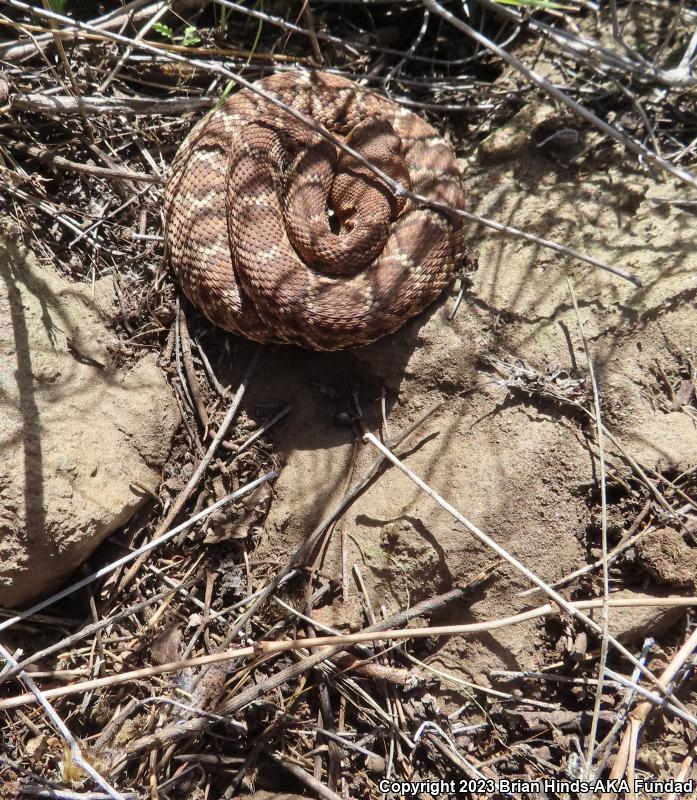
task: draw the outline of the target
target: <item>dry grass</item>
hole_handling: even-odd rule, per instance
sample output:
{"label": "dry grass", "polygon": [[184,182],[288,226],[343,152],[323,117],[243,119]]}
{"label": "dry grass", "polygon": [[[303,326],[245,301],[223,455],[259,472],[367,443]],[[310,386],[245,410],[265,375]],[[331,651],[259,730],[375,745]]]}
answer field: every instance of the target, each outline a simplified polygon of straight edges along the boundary
{"label": "dry grass", "polygon": [[[529,612],[554,617],[560,608],[599,636],[603,647],[532,676],[506,675],[539,682],[534,698],[459,681],[461,701],[477,705],[484,719],[470,726],[457,710],[446,716],[430,692],[431,673],[410,651],[410,636],[476,635],[476,629],[403,631],[409,624],[466,598],[487,576],[381,620],[366,601],[363,635],[344,636],[317,623],[312,611],[342,587],[321,572],[323,543],[334,522],[390,461],[400,467],[399,454],[422,420],[388,444],[356,427],[379,451],[376,462],[285,563],[256,563],[252,547],[271,500],[269,488],[277,467],[267,435],[289,409],[270,408],[265,418],[252,420],[242,412],[245,385],[264,364],[253,359],[242,387],[221,387],[212,355],[225,357],[224,347],[204,347],[207,325],[184,314],[162,260],[161,194],[168,163],[193,120],[227,91],[277,69],[320,66],[357,78],[433,118],[466,154],[534,97],[546,93],[569,111],[568,123],[550,131],[540,146],[559,147],[577,167],[590,153],[563,150],[583,126],[594,130],[593,153],[613,150],[676,179],[681,190],[671,203],[695,204],[697,138],[696,13],[683,2],[611,2],[602,14],[589,0],[569,0],[546,12],[471,0],[469,18],[458,3],[414,2],[217,3],[108,3],[103,17],[90,16],[90,4],[66,3],[79,28],[54,11],[8,0],[0,14],[0,196],[36,255],[83,282],[111,275],[118,300],[116,362],[129,363],[148,349],[158,352],[185,419],[156,502],[100,551],[95,573],[52,600],[1,622],[3,671],[1,796],[227,799],[247,794],[255,786],[291,785],[315,797],[380,797],[379,781],[569,777],[575,760],[579,776],[632,776],[641,729],[650,714],[680,728],[686,746],[681,778],[693,774],[695,709],[685,702],[695,641],[692,619],[658,677],[648,670],[649,653],[633,653],[505,550],[493,548],[551,598],[554,604]],[[582,424],[593,423],[604,469],[598,487],[605,531],[606,483],[620,484],[637,517],[627,541],[654,521],[695,526],[695,472],[667,485],[634,462],[629,479],[603,454],[601,405],[576,377],[540,374],[529,365],[500,359],[491,362],[514,396],[551,399]],[[615,659],[629,674],[604,669],[598,691],[598,665],[617,650]],[[620,550],[579,572],[608,568]],[[599,720],[609,721],[604,738],[595,742]],[[206,519],[222,485],[228,494]],[[492,220],[505,236],[521,234]],[[410,475],[438,503],[438,493]],[[470,532],[475,526],[450,507]],[[694,597],[665,601],[688,606]]]}

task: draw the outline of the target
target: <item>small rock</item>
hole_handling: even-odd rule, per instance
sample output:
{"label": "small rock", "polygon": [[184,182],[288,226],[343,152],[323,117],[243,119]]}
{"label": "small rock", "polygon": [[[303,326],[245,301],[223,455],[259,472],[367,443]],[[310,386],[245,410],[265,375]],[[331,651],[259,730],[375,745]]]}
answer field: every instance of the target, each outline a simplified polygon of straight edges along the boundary
{"label": "small rock", "polygon": [[646,194],[648,186],[637,181],[624,181],[621,187],[618,198],[618,208],[632,214],[636,213]]}
{"label": "small rock", "polygon": [[373,753],[366,757],[366,770],[371,773],[381,775],[385,773],[386,765],[385,759],[377,754]]}
{"label": "small rock", "polygon": [[507,123],[490,134],[480,145],[478,152],[479,163],[495,163],[512,159],[522,154],[533,146],[533,133],[542,124],[558,114],[553,105],[545,103],[534,103],[526,106]]}
{"label": "small rock", "polygon": [[690,547],[685,541],[682,535],[673,529],[664,528],[647,533],[636,546],[637,558],[642,567],[659,582],[678,588],[694,588],[697,582],[697,548]]}
{"label": "small rock", "polygon": [[574,640],[573,649],[570,655],[575,660],[581,660],[586,656],[588,649],[588,634],[584,631],[580,631],[576,636]]}
{"label": "small rock", "polygon": [[156,637],[151,646],[151,654],[155,664],[162,664],[175,661],[180,658],[180,647],[182,639],[182,629],[178,624],[165,629],[163,632]]}
{"label": "small rock", "polygon": [[35,763],[41,760],[46,750],[47,742],[47,737],[46,733],[42,733],[28,740],[25,745],[25,750],[27,754]]}

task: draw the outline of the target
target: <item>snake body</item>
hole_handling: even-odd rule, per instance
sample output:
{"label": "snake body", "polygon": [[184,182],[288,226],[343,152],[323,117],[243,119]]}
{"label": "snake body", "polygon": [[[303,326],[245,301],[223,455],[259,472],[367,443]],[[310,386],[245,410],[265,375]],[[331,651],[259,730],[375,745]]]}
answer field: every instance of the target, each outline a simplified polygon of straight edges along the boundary
{"label": "snake body", "polygon": [[[335,350],[369,343],[393,332],[435,300],[449,282],[464,245],[462,219],[398,198],[376,175],[295,117],[246,88],[207,115],[191,130],[175,156],[165,191],[165,237],[171,264],[186,296],[215,325],[257,341],[289,343],[316,350]],[[361,88],[356,83],[328,73],[292,71],[261,79],[256,85],[312,119],[403,186],[434,201],[463,207],[461,174],[452,151],[431,125],[391,100]]]}

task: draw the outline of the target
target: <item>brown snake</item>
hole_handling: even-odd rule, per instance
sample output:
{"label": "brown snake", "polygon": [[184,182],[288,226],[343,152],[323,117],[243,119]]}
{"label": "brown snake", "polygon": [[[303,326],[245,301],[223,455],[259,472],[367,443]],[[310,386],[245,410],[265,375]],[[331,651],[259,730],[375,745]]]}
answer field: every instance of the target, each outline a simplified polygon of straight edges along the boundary
{"label": "brown snake", "polygon": [[[257,341],[290,343],[317,350],[333,350],[370,343],[394,331],[436,299],[450,280],[463,248],[462,219],[397,198],[387,185],[349,154],[344,153],[291,115],[249,90],[242,90],[201,120],[184,140],[173,162],[165,193],[165,237],[171,263],[186,296],[215,325]],[[348,79],[321,72],[286,72],[260,80],[257,85],[320,124],[401,185],[432,200],[462,208],[464,201],[459,167],[448,145],[428,123],[385,97],[369,92]]]}

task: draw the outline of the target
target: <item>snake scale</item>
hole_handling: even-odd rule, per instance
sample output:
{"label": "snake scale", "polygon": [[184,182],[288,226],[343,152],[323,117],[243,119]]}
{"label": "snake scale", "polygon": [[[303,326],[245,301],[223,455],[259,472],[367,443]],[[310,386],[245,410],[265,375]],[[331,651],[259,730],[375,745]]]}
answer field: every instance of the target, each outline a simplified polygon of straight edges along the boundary
{"label": "snake scale", "polygon": [[[463,248],[462,218],[397,197],[375,174],[299,120],[249,89],[242,89],[201,120],[189,133],[175,156],[165,190],[165,238],[171,264],[186,296],[213,324],[256,341],[289,343],[316,350],[334,350],[367,344],[393,332],[435,300],[450,280]],[[464,202],[460,171],[451,149],[431,125],[390,99],[364,89],[348,79],[324,72],[288,71],[259,80],[256,85],[319,124],[403,186],[430,199],[461,208]]]}

